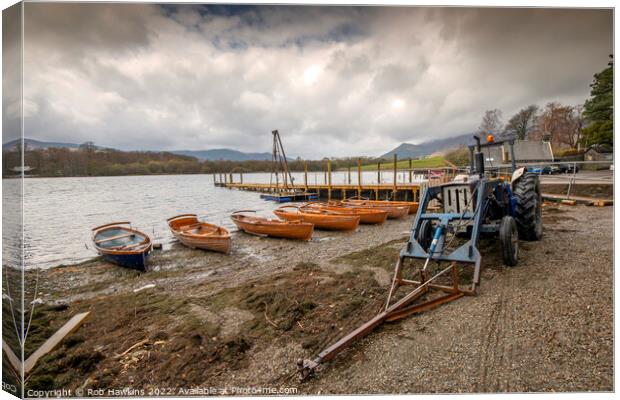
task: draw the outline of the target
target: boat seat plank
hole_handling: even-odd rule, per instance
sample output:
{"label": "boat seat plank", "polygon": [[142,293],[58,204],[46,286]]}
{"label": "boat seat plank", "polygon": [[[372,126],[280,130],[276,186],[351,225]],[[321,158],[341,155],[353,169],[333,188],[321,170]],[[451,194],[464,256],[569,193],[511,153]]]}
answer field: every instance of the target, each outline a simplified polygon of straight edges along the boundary
{"label": "boat seat plank", "polygon": [[102,239],[95,241],[95,244],[99,244],[105,242],[123,238],[128,237],[135,236],[135,233],[129,233],[127,234],[119,235],[107,238]]}
{"label": "boat seat plank", "polygon": [[144,245],[145,245],[148,243],[143,241],[144,242],[136,243],[131,245],[121,246],[115,246],[109,249],[116,250],[121,250],[130,249]]}

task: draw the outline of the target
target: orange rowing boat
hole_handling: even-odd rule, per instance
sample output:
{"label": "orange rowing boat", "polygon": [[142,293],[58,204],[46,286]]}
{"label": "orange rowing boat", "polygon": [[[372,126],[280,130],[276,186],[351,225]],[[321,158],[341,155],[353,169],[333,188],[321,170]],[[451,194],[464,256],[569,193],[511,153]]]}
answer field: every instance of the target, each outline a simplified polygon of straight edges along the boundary
{"label": "orange rowing boat", "polygon": [[304,211],[308,212],[327,211],[328,213],[348,215],[359,215],[361,224],[380,224],[386,221],[388,215],[387,211],[375,208],[354,208],[330,204],[331,203],[311,202],[312,203],[307,203],[300,208]]}
{"label": "orange rowing boat", "polygon": [[278,219],[272,219],[251,215],[246,215],[241,213],[248,212],[256,212],[249,210],[235,211],[231,216],[231,219],[239,229],[245,232],[261,236],[267,236],[284,238],[302,240],[310,240],[313,233],[314,225],[303,221],[285,221]]}
{"label": "orange rowing boat", "polygon": [[231,249],[231,240],[230,233],[225,228],[199,220],[195,214],[181,214],[167,220],[168,225],[175,238],[188,247],[214,251],[226,254],[229,254]]}
{"label": "orange rowing boat", "polygon": [[321,212],[320,210],[309,212],[309,210],[305,211],[294,205],[285,205],[275,210],[274,214],[280,218],[289,221],[302,221],[312,223],[316,228],[330,230],[354,230],[358,227],[360,220],[360,215],[352,215],[338,214],[326,212]]}
{"label": "orange rowing boat", "polygon": [[392,219],[396,219],[401,218],[405,216],[409,213],[409,207],[405,206],[375,205],[377,204],[360,204],[345,202],[342,203],[342,205],[349,208],[356,209],[363,209],[367,208],[378,209],[383,210],[387,212],[387,218]]}
{"label": "orange rowing boat", "polygon": [[398,201],[378,200],[356,199],[347,199],[342,202],[348,204],[360,206],[392,206],[399,207],[403,206],[408,207],[408,213],[412,214],[416,213],[418,208],[419,204],[418,202],[408,201]]}

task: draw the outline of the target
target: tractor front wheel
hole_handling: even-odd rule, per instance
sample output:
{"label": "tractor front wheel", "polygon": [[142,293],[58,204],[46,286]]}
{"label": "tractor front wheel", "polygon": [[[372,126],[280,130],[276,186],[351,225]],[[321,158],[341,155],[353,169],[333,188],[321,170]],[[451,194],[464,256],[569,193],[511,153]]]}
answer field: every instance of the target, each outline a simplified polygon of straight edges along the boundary
{"label": "tractor front wheel", "polygon": [[515,218],[519,235],[522,240],[535,241],[540,240],[543,234],[542,213],[542,198],[538,176],[533,173],[526,173],[514,184],[513,193],[517,201],[515,213]]}
{"label": "tractor front wheel", "polygon": [[519,235],[516,222],[514,218],[506,215],[501,221],[499,231],[500,242],[502,249],[502,257],[505,264],[510,267],[517,265],[518,259],[518,245]]}

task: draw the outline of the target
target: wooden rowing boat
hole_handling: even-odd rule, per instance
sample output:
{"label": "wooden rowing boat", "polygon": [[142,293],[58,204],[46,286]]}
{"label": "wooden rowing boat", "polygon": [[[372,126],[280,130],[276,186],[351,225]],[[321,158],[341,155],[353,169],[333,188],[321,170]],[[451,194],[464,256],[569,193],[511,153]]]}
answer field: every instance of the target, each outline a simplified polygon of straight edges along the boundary
{"label": "wooden rowing boat", "polygon": [[359,215],[361,224],[380,224],[386,221],[388,215],[387,211],[376,208],[353,208],[340,205],[336,205],[328,203],[315,202],[311,202],[300,207],[303,211],[308,212],[327,211],[328,213],[348,215]]}
{"label": "wooden rowing boat", "polygon": [[272,219],[251,215],[246,215],[242,213],[255,212],[250,210],[235,211],[231,216],[231,219],[239,229],[245,232],[261,236],[266,236],[293,239],[302,240],[310,240],[313,233],[314,225],[303,221],[285,221],[278,219]]}
{"label": "wooden rowing boat", "polygon": [[115,222],[96,227],[92,229],[92,238],[96,251],[105,259],[117,265],[142,271],[146,271],[147,265],[147,257],[152,248],[152,243],[149,236],[130,227],[130,222]]}
{"label": "wooden rowing boat", "polygon": [[401,218],[409,214],[410,210],[410,206],[401,205],[397,205],[383,204],[366,201],[356,201],[345,200],[340,203],[340,205],[351,208],[367,208],[378,209],[386,211],[389,219],[396,219]]}
{"label": "wooden rowing boat", "polygon": [[346,199],[342,202],[346,204],[365,206],[395,206],[397,207],[404,206],[408,207],[408,213],[412,214],[416,213],[418,208],[419,204],[418,202],[408,201],[398,201],[378,200],[356,199]]}
{"label": "wooden rowing boat", "polygon": [[231,249],[231,237],[229,232],[225,228],[199,220],[196,214],[181,214],[167,220],[168,225],[175,238],[185,245],[191,248],[195,248],[229,254]]}
{"label": "wooden rowing boat", "polygon": [[302,210],[297,206],[291,205],[287,205],[279,208],[274,211],[274,214],[280,218],[289,221],[301,221],[311,223],[318,229],[333,230],[354,230],[358,227],[360,220],[360,215],[351,215],[337,214],[325,212],[309,212]]}

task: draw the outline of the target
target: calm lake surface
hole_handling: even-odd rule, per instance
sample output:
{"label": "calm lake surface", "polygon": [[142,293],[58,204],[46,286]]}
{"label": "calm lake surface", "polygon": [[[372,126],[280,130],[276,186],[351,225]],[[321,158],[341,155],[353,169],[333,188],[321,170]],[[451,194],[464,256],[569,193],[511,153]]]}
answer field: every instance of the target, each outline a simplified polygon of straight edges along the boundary
{"label": "calm lake surface", "polygon": [[[24,181],[24,239],[26,268],[44,268],[83,261],[96,256],[90,237],[90,228],[107,223],[119,221],[131,221],[134,227],[150,235],[154,241],[163,243],[165,250],[173,240],[165,219],[181,213],[194,213],[209,222],[225,226],[233,231],[237,230],[229,217],[234,210],[253,209],[263,216],[274,217],[271,211],[277,208],[278,204],[260,199],[258,193],[225,189],[214,187],[212,175],[161,175],[153,176],[98,177],[74,178],[29,178]],[[256,173],[243,175],[244,182],[269,182],[269,174]],[[15,192],[10,189],[19,185],[19,179],[5,179],[3,185],[5,194]],[[347,173],[338,171],[332,174],[332,183],[345,183],[348,178]],[[308,173],[308,183],[323,183],[324,173]],[[377,182],[377,172],[364,172],[363,183]],[[394,173],[386,170],[381,177],[382,182],[390,183]],[[294,176],[296,183],[303,184],[303,175],[297,172]],[[352,183],[357,183],[357,174],[352,172]],[[399,173],[399,181],[407,179],[404,173]],[[234,180],[238,181],[239,175],[235,173]]]}

